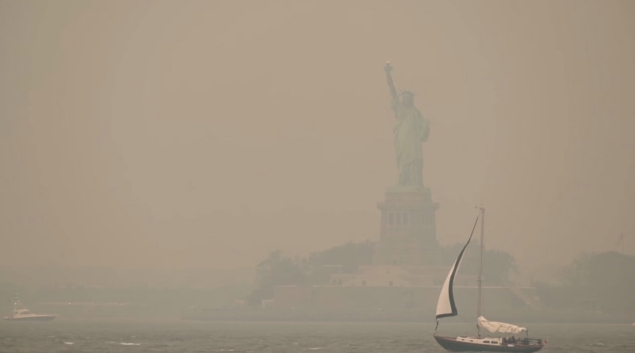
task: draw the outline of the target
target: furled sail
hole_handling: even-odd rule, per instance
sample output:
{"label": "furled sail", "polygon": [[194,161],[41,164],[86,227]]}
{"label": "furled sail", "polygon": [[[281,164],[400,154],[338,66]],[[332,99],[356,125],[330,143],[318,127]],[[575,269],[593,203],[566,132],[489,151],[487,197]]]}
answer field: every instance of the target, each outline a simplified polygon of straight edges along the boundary
{"label": "furled sail", "polygon": [[478,325],[483,328],[493,333],[511,333],[516,334],[527,331],[526,327],[522,327],[511,324],[500,322],[488,321],[481,315],[478,319]]}
{"label": "furled sail", "polygon": [[454,278],[459,268],[464,253],[473,235],[478,220],[478,216],[468,240],[459,254],[457,259],[451,269],[445,281],[440,294],[437,305],[436,316],[437,319],[447,317],[456,316],[458,313],[455,303],[453,289]]}

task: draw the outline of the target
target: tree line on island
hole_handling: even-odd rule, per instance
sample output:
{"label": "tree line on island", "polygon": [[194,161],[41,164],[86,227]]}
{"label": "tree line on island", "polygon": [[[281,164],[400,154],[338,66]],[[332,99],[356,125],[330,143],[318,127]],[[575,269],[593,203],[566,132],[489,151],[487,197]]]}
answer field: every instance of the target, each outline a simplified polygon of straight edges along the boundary
{"label": "tree line on island", "polygon": [[[256,268],[256,287],[246,299],[252,304],[258,305],[261,299],[273,298],[273,287],[280,285],[324,285],[329,283],[329,275],[319,269],[328,266],[339,266],[339,273],[356,273],[360,266],[372,265],[375,248],[375,242],[369,241],[362,242],[353,242],[312,253],[307,257],[286,256],[279,250],[271,252],[267,258],[259,263]],[[504,284],[509,280],[509,276],[517,270],[516,258],[509,253],[501,250],[491,249],[486,249],[483,254],[487,260],[483,265],[484,277],[488,278],[488,283],[494,285]],[[431,265],[451,267],[464,244],[458,243],[439,247]],[[461,267],[461,271],[467,274],[476,274],[478,270],[479,252],[478,246],[467,247]]]}
{"label": "tree line on island", "polygon": [[[612,251],[607,252],[583,253],[569,265],[559,271],[556,282],[552,283],[532,281],[531,285],[535,288],[544,306],[577,309],[581,308],[599,312],[615,312],[635,314],[635,288],[635,256]],[[352,242],[310,254],[308,257],[286,256],[279,250],[274,251],[256,266],[256,288],[245,298],[250,305],[260,305],[261,300],[273,298],[273,288],[278,285],[322,285],[329,284],[329,276],[319,269],[328,266],[338,266],[340,273],[355,273],[361,266],[372,265],[376,242],[366,241],[362,242]],[[488,285],[514,285],[510,281],[510,276],[520,272],[515,257],[507,251],[487,248],[484,251],[483,276]],[[439,246],[434,265],[450,267],[464,244],[456,243],[451,245]],[[477,244],[467,248],[461,267],[461,272],[468,274],[476,274],[478,270],[479,248]]]}

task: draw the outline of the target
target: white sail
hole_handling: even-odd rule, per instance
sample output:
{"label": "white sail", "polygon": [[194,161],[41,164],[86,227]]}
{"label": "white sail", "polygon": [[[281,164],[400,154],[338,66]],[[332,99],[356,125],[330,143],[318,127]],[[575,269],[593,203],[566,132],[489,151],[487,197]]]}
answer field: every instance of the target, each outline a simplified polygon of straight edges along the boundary
{"label": "white sail", "polygon": [[507,323],[491,321],[489,321],[482,316],[478,317],[478,325],[483,328],[493,333],[511,333],[516,334],[527,331],[526,327],[522,327]]}
{"label": "white sail", "polygon": [[455,304],[453,290],[453,284],[455,276],[459,268],[464,253],[473,236],[474,230],[478,221],[478,216],[468,240],[459,254],[446,279],[442,288],[437,305],[436,317],[437,319],[445,317],[456,316],[458,311]]}
{"label": "white sail", "polygon": [[452,285],[453,279],[454,274],[456,273],[455,268],[458,264],[460,267],[460,257],[457,261],[452,267],[445,281],[440,294],[437,305],[436,314],[437,318],[452,316],[457,315],[457,311],[456,307],[454,303],[453,296],[450,292],[450,289]]}

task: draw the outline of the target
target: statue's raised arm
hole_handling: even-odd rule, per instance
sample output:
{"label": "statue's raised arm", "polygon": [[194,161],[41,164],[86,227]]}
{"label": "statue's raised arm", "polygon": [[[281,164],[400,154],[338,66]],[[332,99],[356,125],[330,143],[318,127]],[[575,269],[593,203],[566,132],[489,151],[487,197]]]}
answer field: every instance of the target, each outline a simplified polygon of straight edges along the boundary
{"label": "statue's raised arm", "polygon": [[390,92],[393,100],[397,100],[398,98],[397,92],[395,88],[391,74],[392,68],[390,61],[387,61],[385,66],[384,69],[386,73],[386,77]]}

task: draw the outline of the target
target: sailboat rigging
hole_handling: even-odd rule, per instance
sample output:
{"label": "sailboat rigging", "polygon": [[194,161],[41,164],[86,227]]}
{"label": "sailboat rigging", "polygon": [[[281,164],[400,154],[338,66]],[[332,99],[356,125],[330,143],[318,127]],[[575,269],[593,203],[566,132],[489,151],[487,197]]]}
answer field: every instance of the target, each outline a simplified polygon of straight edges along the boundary
{"label": "sailboat rigging", "polygon": [[[461,251],[450,271],[441,290],[437,305],[435,332],[433,336],[440,345],[447,350],[456,352],[469,351],[512,352],[521,352],[526,353],[535,352],[541,349],[546,345],[546,341],[541,339],[528,337],[526,328],[508,323],[489,321],[482,316],[482,278],[484,243],[484,221],[485,209],[481,207],[468,240]],[[477,337],[467,336],[450,337],[437,335],[439,319],[459,315],[454,298],[454,280],[459,268],[465,251],[470,242],[479,219],[481,222],[480,251],[478,283],[477,308]],[[481,327],[492,333],[513,334],[525,332],[526,337],[521,339],[502,337],[481,337]]]}

